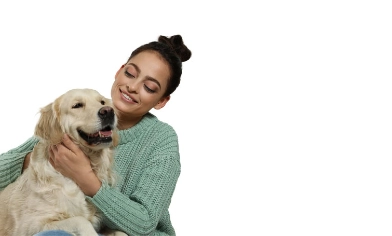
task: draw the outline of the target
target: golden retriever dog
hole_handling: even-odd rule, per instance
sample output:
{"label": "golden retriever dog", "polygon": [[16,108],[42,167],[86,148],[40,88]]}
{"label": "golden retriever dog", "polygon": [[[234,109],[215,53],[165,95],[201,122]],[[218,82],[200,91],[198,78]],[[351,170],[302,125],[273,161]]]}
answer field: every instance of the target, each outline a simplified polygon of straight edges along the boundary
{"label": "golden retriever dog", "polygon": [[[101,181],[113,185],[115,181],[115,174],[112,168],[113,162],[113,149],[119,138],[116,128],[117,120],[110,100],[106,98],[93,89],[74,89],[65,93],[40,110],[40,117],[35,128],[34,133],[40,140],[33,149],[29,166],[17,180],[5,188],[0,194],[0,236],[30,236],[43,230],[60,229],[75,235],[87,236],[96,235],[101,228],[101,214],[92,204],[85,200],[85,196],[78,186],[70,179],[62,175],[52,167],[49,161],[49,146],[60,143],[64,133],[68,134],[72,140],[76,143],[91,160],[92,169]],[[127,235],[117,231],[108,233],[108,235]]]}

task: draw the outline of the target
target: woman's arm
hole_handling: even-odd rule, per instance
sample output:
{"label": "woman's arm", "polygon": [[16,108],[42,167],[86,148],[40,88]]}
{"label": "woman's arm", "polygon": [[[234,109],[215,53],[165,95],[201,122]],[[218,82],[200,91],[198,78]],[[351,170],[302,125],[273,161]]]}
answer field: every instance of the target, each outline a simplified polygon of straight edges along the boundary
{"label": "woman's arm", "polygon": [[22,171],[22,173],[25,169],[26,170],[30,163],[31,152],[29,152],[25,157],[23,164]]}
{"label": "woman's arm", "polygon": [[[104,184],[93,198],[87,198],[104,213],[106,218],[104,223],[110,228],[122,231],[130,235],[149,235],[156,230],[159,221],[169,207],[171,200],[180,172],[180,165],[179,160],[175,157],[162,155],[152,159],[148,165],[142,170],[143,172],[134,191],[129,196],[121,192],[117,189]],[[133,180],[128,179],[124,181],[128,184]]]}
{"label": "woman's arm", "polygon": [[[158,223],[167,212],[170,204],[172,195],[174,191],[181,170],[178,148],[178,142],[177,137],[174,133],[172,138],[162,137],[160,142],[154,142],[155,149],[142,157],[138,157],[141,161],[141,167],[137,176],[128,174],[136,170],[130,169],[125,169],[120,172],[124,173],[120,177],[122,184],[122,190],[116,187],[110,186],[105,183],[101,183],[95,175],[91,175],[91,168],[89,159],[81,151],[77,146],[68,142],[67,137],[64,137],[63,144],[53,148],[51,154],[55,168],[64,175],[74,180],[81,188],[83,192],[87,195],[87,199],[103,212],[105,216],[104,223],[110,228],[122,231],[130,235],[150,235],[153,231],[155,234]],[[126,160],[131,157],[125,156],[117,156],[117,161],[122,160]]]}
{"label": "woman's arm", "polygon": [[[31,137],[23,144],[0,155],[0,190],[4,189],[8,185],[16,180],[21,174],[24,169],[28,167],[29,161],[29,154],[33,149],[38,140],[36,137]],[[27,155],[27,160],[26,158]]]}
{"label": "woman's arm", "polygon": [[89,159],[77,145],[65,134],[62,140],[62,143],[51,147],[50,154],[51,159],[50,160],[54,168],[65,176],[71,179],[78,185],[85,195],[92,197],[100,188],[102,183],[95,174],[92,169],[91,164]]}
{"label": "woman's arm", "polygon": [[[181,171],[180,159],[177,135],[172,128],[164,127],[158,130],[146,131],[145,137],[139,137],[140,142],[124,144],[116,148],[116,171],[119,175],[120,183],[115,187],[111,187],[104,183],[98,192],[91,198],[87,198],[98,208],[103,212],[105,216],[104,221],[105,225],[113,229],[122,231],[130,235],[174,235],[174,231],[171,224],[168,210],[175,187]],[[135,149],[135,145],[141,149]]]}

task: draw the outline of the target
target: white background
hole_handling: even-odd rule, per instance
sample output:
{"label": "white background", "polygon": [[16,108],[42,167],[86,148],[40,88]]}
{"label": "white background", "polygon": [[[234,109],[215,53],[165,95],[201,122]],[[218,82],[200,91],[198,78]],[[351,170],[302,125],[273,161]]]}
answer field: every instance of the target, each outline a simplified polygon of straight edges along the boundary
{"label": "white background", "polygon": [[387,1],[245,1],[1,1],[0,6],[0,86],[1,118],[0,153],[4,152],[20,144],[32,135],[39,109],[67,90],[73,88],[94,88],[108,97],[115,72],[126,61],[133,49],[144,43],[156,40],[159,35],[181,34],[193,54],[191,59],[183,64],[182,84],[164,109],[152,112],[175,128],[179,135],[182,164],[182,171],[170,208],[172,221],[179,236],[222,235],[329,235],[392,235],[391,149],[392,123],[391,101],[392,25],[391,8]]}

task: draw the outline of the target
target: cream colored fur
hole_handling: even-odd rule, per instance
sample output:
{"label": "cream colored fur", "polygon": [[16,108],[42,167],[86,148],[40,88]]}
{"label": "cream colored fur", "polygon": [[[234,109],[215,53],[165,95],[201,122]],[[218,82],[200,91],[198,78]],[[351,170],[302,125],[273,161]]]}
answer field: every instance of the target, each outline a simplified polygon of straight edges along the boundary
{"label": "cream colored fur", "polygon": [[[118,143],[118,135],[115,129],[116,125],[116,119],[114,119],[112,138],[113,142],[90,145],[80,137],[76,129],[81,129],[87,133],[94,133],[103,128],[98,113],[102,107],[111,106],[111,101],[92,89],[75,89],[67,92],[58,98],[52,103],[41,109],[41,115],[35,129],[35,135],[41,139],[32,152],[30,165],[16,181],[3,190],[0,194],[0,236],[29,236],[41,231],[51,229],[60,229],[83,236],[97,235],[96,231],[101,230],[101,216],[94,206],[85,200],[85,195],[72,180],[63,176],[53,168],[49,161],[48,149],[50,145],[59,144],[64,133],[68,134],[79,146],[91,160],[93,170],[101,181],[113,185],[115,181],[115,174],[112,170],[113,160],[113,147]],[[120,232],[113,232],[108,235],[127,235]]]}

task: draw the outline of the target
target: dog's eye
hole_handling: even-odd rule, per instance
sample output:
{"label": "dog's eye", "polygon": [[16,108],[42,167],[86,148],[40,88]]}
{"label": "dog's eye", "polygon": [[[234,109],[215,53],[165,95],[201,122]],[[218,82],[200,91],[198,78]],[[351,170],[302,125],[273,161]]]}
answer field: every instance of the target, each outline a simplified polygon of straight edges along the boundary
{"label": "dog's eye", "polygon": [[72,109],[81,108],[83,107],[83,103],[77,103],[73,105],[72,108]]}
{"label": "dog's eye", "polygon": [[101,100],[101,104],[104,105],[105,105],[105,101]]}

